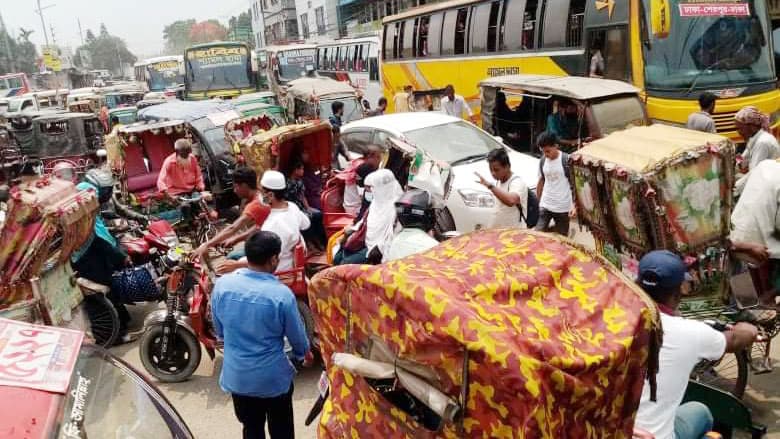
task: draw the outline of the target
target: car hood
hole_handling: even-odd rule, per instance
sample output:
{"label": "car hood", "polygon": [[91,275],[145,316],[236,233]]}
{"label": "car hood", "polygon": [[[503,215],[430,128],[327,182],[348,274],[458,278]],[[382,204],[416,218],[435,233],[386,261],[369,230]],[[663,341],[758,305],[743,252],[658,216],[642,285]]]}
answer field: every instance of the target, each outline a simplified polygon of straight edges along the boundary
{"label": "car hood", "polygon": [[[487,160],[481,160],[475,162],[459,165],[452,168],[453,177],[451,190],[466,189],[472,189],[486,191],[485,187],[478,183],[475,172],[480,174],[489,181],[493,181]],[[508,153],[512,167],[513,173],[519,175],[523,180],[527,187],[532,189],[536,187],[538,180],[539,159],[529,155],[517,152],[509,149]]]}

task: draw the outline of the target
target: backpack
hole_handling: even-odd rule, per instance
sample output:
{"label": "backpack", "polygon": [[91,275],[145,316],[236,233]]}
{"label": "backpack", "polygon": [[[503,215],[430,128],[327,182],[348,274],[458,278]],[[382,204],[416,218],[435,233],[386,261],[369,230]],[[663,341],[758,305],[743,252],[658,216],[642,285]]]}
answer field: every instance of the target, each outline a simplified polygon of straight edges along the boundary
{"label": "backpack", "polygon": [[[517,207],[520,214],[520,218],[521,222],[524,222],[529,229],[533,228],[537,225],[539,218],[539,201],[534,189],[527,189],[527,214],[523,212],[522,205],[518,203]],[[517,175],[513,175],[510,180],[516,178],[521,178]]]}
{"label": "backpack", "polygon": [[[561,151],[562,157],[562,163],[564,171],[564,174],[568,182],[571,183],[571,170],[569,160],[569,154],[565,152]],[[543,168],[546,158],[543,154],[539,162],[539,174],[543,180],[544,177]]]}

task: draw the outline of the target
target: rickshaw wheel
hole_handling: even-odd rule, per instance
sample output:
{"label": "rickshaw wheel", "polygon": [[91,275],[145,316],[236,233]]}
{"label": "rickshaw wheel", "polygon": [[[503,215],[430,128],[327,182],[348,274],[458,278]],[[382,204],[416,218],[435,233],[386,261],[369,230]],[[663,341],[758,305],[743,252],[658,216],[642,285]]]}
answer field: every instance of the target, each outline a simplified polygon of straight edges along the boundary
{"label": "rickshaw wheel", "polygon": [[183,327],[177,327],[172,347],[173,351],[172,359],[162,359],[160,354],[164,329],[162,323],[153,326],[145,331],[140,342],[139,351],[142,362],[146,370],[159,381],[170,383],[183,381],[189,378],[195,371],[199,365],[201,358],[201,349],[200,344],[193,334]]}
{"label": "rickshaw wheel", "polygon": [[702,361],[695,367],[691,375],[691,379],[717,388],[732,394],[736,397],[741,399],[744,394],[747,384],[749,369],[749,363],[748,352],[745,350],[734,353],[726,353],[719,361]]}
{"label": "rickshaw wheel", "polygon": [[315,338],[315,324],[312,312],[310,306],[303,299],[297,300],[297,305],[298,309],[303,321],[306,333],[307,339],[309,340],[312,350],[319,350],[319,342]]}
{"label": "rickshaw wheel", "polygon": [[95,343],[105,348],[111,347],[115,342],[119,334],[120,328],[120,321],[117,310],[104,294],[97,293],[85,296],[83,303],[84,308],[90,321],[91,330]]}

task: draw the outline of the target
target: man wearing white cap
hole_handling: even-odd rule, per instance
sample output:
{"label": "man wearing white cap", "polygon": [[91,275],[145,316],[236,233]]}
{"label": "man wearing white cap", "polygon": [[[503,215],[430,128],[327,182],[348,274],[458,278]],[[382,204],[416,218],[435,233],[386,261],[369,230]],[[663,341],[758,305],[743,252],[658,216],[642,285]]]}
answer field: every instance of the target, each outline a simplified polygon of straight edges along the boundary
{"label": "man wearing white cap", "polygon": [[[260,230],[274,232],[281,240],[281,251],[279,257],[278,271],[285,271],[293,268],[293,253],[297,244],[303,241],[301,231],[310,228],[310,219],[299,209],[296,204],[285,200],[286,182],[284,175],[277,171],[270,170],[264,172],[260,182],[260,189],[266,203],[271,207],[271,211]],[[245,257],[238,261],[225,261],[216,268],[220,274],[249,266]]]}

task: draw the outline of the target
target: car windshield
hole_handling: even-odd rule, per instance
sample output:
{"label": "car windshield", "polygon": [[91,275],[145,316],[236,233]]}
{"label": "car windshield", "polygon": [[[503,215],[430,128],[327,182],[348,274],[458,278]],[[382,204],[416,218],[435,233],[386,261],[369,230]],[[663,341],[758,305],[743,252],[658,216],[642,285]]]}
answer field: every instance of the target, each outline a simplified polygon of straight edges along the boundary
{"label": "car windshield", "polygon": [[21,110],[22,103],[24,102],[24,99],[13,99],[9,101],[8,107],[8,111],[11,112],[17,112]]}
{"label": "car windshield", "polygon": [[[765,2],[752,0],[723,5],[718,15],[710,15],[708,4],[684,3],[679,0],[668,0],[671,13],[671,22],[668,35],[662,38],[650,34],[644,48],[647,89],[668,90],[683,90],[710,89],[714,87],[731,87],[759,82],[774,81],[773,65],[769,50]],[[648,22],[651,16],[651,1],[645,1],[645,16]]]}
{"label": "car windshield", "polygon": [[62,418],[58,426],[59,430],[56,437],[62,438],[155,437],[189,437],[190,433],[179,416],[166,400],[134,371],[99,348],[86,345],[81,348],[66,396],[65,406],[61,414]]}
{"label": "car windshield", "polygon": [[450,123],[408,131],[404,133],[406,140],[415,146],[423,150],[437,160],[456,165],[467,161],[484,159],[490,151],[502,146],[494,138],[472,125],[464,121],[457,121]]}
{"label": "car windshield", "polygon": [[247,88],[252,87],[252,81],[249,75],[250,71],[249,57],[243,48],[233,48],[230,53],[224,53],[217,48],[210,49],[193,49],[187,53],[187,72],[190,90],[198,92],[216,90]]}
{"label": "car windshield", "polygon": [[640,126],[644,124],[645,117],[641,103],[637,97],[624,97],[622,98],[610,99],[592,104],[591,107],[594,118],[599,127],[601,136],[605,136],[610,134],[615,131],[623,130],[631,126]]}

